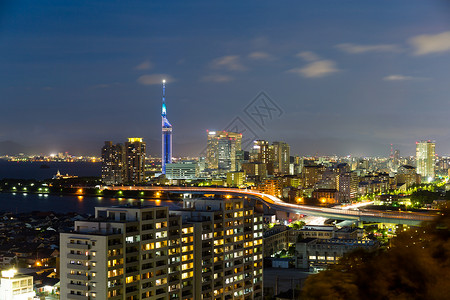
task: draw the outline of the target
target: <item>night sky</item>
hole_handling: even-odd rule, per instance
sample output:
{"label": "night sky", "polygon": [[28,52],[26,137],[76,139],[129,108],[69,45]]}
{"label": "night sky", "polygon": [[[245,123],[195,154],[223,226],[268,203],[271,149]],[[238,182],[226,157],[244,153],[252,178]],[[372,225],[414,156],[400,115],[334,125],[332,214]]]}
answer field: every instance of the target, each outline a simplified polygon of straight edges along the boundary
{"label": "night sky", "polygon": [[[161,79],[167,79],[167,116],[173,126],[174,155],[198,155],[206,145],[206,130],[232,128],[236,122],[254,137],[271,141],[281,140],[291,144],[291,155],[339,154],[388,156],[391,142],[404,155],[413,155],[417,139],[436,139],[436,152],[441,155],[450,154],[450,6],[447,1],[424,0],[350,1],[325,0],[299,1],[95,1],[1,0],[0,8],[0,142],[11,141],[22,145],[32,153],[68,152],[76,154],[99,154],[104,141],[124,142],[127,137],[143,137],[147,142],[149,154],[159,155],[161,150]],[[265,101],[278,110],[260,109],[265,121],[248,113],[258,101],[253,101],[262,90],[271,98]]]}

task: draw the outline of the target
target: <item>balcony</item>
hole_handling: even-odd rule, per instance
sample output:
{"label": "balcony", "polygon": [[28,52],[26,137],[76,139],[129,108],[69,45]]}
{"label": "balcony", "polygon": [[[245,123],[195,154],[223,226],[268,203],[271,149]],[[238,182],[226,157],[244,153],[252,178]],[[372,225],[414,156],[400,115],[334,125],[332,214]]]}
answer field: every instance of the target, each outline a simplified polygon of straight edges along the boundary
{"label": "balcony", "polygon": [[84,285],[70,284],[71,283],[67,284],[67,288],[72,290],[76,290],[87,291],[89,290],[89,286]]}
{"label": "balcony", "polygon": [[69,269],[73,269],[86,271],[89,270],[89,266],[74,264],[67,264],[67,268]]}
{"label": "balcony", "polygon": [[71,293],[67,294],[67,299],[83,300],[87,300],[90,298],[88,297],[83,295],[69,294]]}
{"label": "balcony", "polygon": [[68,274],[67,277],[68,279],[81,280],[87,281],[88,280],[88,276],[84,275],[70,274]]}
{"label": "balcony", "polygon": [[78,249],[87,250],[89,249],[89,245],[85,244],[68,243],[67,244],[67,248]]}
{"label": "balcony", "polygon": [[68,253],[67,256],[68,259],[81,260],[88,260],[90,259],[89,255],[81,254],[74,254]]}

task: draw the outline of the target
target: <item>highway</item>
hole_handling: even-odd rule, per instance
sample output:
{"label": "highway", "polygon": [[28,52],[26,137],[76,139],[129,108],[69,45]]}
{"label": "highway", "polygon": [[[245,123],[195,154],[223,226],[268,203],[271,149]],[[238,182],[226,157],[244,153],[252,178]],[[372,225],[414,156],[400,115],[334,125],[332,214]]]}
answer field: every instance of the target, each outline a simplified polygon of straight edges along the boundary
{"label": "highway", "polygon": [[177,193],[216,193],[245,196],[248,196],[261,202],[273,209],[296,214],[300,214],[324,217],[333,219],[350,220],[373,222],[403,224],[417,226],[423,221],[429,221],[433,220],[437,212],[431,213],[403,212],[405,211],[392,211],[362,210],[350,209],[344,206],[329,208],[311,206],[287,203],[274,196],[262,193],[255,190],[231,188],[192,187],[150,186],[152,187],[134,186],[123,187],[119,186],[113,187],[102,187],[106,189],[117,190],[131,190],[154,191]]}

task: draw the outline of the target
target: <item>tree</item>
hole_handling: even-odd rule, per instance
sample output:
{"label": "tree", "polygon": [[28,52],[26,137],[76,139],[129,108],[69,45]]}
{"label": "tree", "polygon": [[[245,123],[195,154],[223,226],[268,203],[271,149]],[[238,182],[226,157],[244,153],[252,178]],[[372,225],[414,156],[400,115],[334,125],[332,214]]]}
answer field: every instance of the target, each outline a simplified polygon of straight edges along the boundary
{"label": "tree", "polygon": [[446,207],[433,222],[426,223],[421,227],[400,233],[397,237],[392,239],[392,245],[389,249],[370,252],[358,250],[343,257],[338,263],[327,270],[311,276],[306,280],[301,299],[421,299],[448,299],[450,291],[450,212]]}

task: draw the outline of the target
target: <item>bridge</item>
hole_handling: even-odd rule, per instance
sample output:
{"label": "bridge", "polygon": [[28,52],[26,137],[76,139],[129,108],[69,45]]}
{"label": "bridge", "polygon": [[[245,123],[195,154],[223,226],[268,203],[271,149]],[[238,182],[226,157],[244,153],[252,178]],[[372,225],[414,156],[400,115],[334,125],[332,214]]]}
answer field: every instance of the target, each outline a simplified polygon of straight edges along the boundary
{"label": "bridge", "polygon": [[357,222],[365,222],[384,223],[403,224],[413,226],[417,226],[424,221],[430,221],[434,219],[437,213],[425,213],[398,211],[357,210],[338,208],[326,208],[288,203],[287,203],[274,196],[262,193],[255,190],[231,188],[192,187],[156,186],[129,186],[125,187],[117,186],[111,187],[107,186],[102,188],[113,190],[125,190],[150,191],[183,194],[214,194],[244,196],[257,201],[274,210],[297,214],[322,217],[341,220],[351,220]]}

